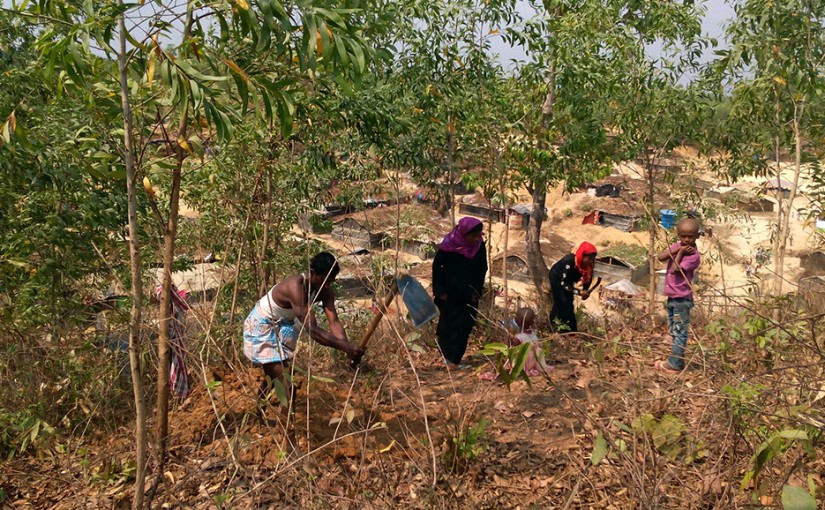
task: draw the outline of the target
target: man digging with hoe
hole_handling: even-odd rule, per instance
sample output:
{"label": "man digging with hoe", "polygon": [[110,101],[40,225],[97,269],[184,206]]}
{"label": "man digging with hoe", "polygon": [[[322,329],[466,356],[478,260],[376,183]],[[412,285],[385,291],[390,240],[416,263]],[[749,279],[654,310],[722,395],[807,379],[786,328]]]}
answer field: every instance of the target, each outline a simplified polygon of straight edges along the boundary
{"label": "man digging with hoe", "polygon": [[[287,380],[285,373],[293,356],[301,329],[308,332],[309,336],[318,343],[345,352],[351,360],[360,359],[364,352],[364,348],[350,342],[335,308],[335,297],[331,285],[341,269],[332,253],[322,252],[312,258],[308,272],[288,277],[276,285],[259,300],[244,322],[244,355],[263,369],[264,377],[257,395],[267,403],[273,388],[279,393],[280,400],[287,405],[291,402],[294,390]],[[329,332],[318,326],[312,304],[321,303],[329,324]]]}

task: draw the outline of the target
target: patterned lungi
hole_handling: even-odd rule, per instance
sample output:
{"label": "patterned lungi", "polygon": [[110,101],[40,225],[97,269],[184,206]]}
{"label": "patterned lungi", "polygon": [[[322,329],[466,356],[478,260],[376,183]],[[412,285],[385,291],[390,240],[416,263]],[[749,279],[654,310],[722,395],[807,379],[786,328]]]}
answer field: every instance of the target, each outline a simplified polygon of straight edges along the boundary
{"label": "patterned lungi", "polygon": [[244,343],[244,355],[254,363],[259,364],[264,364],[276,362],[288,362],[292,357],[297,343],[298,333],[294,320],[282,319],[275,320],[261,314],[256,305],[245,320],[243,333]]}

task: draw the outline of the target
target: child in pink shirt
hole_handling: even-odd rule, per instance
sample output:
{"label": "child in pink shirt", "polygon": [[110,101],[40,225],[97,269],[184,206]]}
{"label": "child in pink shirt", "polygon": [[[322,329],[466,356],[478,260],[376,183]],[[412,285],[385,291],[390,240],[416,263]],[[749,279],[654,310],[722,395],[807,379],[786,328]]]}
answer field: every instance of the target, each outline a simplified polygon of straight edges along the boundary
{"label": "child in pink shirt", "polygon": [[701,261],[696,242],[699,236],[699,224],[695,219],[685,218],[678,223],[677,230],[679,241],[670,246],[657,257],[659,261],[668,263],[663,294],[667,297],[666,307],[668,315],[669,332],[672,337],[672,352],[670,357],[657,363],[657,368],[666,372],[675,373],[681,372],[685,367],[684,355],[686,347],[690,322],[690,312],[694,305],[692,281]]}

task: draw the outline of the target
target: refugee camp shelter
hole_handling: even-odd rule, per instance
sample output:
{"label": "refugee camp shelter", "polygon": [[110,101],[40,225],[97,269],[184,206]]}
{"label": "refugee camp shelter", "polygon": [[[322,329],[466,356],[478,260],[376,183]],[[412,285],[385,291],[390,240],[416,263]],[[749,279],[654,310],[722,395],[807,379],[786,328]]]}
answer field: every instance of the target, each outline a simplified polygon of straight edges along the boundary
{"label": "refugee camp shelter", "polygon": [[587,214],[582,220],[582,224],[592,224],[604,227],[612,227],[625,232],[631,232],[635,230],[637,225],[638,217],[634,215],[617,214],[599,210],[594,210]]}
{"label": "refugee camp shelter", "polygon": [[361,298],[370,296],[374,294],[374,289],[372,269],[372,255],[369,250],[361,248],[355,250],[348,254],[338,258],[341,270],[335,281],[336,287],[336,294],[341,297],[354,298]]}
{"label": "refugee camp shelter", "polygon": [[354,248],[364,248],[369,250],[384,249],[395,249],[397,240],[399,250],[425,260],[432,258],[441,240],[452,228],[450,221],[442,217],[433,209],[424,204],[412,203],[407,205],[400,211],[394,206],[376,208],[347,215],[334,226],[333,239],[341,241]]}
{"label": "refugee camp shelter", "polygon": [[644,247],[633,245],[619,245],[602,250],[597,256],[593,275],[602,277],[606,285],[622,280],[627,280],[634,283],[639,281],[649,274],[649,266],[646,251]]}
{"label": "refugee camp shelter", "polygon": [[496,222],[503,222],[505,218],[505,213],[503,208],[492,206],[481,193],[474,193],[463,198],[459,204],[459,213],[462,214]]}

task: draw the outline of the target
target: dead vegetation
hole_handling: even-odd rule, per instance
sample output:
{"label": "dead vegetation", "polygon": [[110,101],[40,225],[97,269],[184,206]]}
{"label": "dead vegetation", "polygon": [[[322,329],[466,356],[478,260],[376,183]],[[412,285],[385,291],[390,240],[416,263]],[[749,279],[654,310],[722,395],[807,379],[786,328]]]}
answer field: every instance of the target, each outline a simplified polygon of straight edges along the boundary
{"label": "dead vegetation", "polygon": [[[171,416],[170,460],[151,504],[159,508],[596,508],[745,508],[778,506],[784,485],[823,487],[825,467],[821,446],[825,389],[822,315],[797,310],[775,323],[762,304],[742,303],[755,314],[725,315],[709,323],[694,323],[688,371],[676,377],[656,372],[651,365],[670,350],[664,327],[635,316],[604,330],[602,317],[589,317],[589,334],[546,336],[548,359],[554,366],[549,378],[505,384],[480,380],[478,373],[492,368],[495,361],[478,353],[484,343],[503,340],[495,312],[485,314],[473,340],[469,369],[446,373],[431,346],[433,327],[419,332],[398,315],[385,322],[371,346],[366,366],[354,373],[332,352],[305,341],[293,373],[300,386],[294,414],[288,420],[279,406],[260,408],[254,396],[259,373],[238,356],[236,332],[190,329],[190,371],[195,389],[187,401],[177,402]],[[53,439],[2,464],[0,483],[6,501],[19,508],[127,508],[130,501],[134,446],[125,424]],[[349,319],[363,326],[367,317]],[[360,327],[352,325],[349,333],[355,337]]]}

